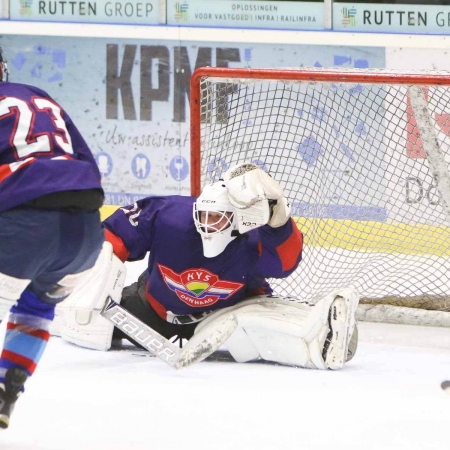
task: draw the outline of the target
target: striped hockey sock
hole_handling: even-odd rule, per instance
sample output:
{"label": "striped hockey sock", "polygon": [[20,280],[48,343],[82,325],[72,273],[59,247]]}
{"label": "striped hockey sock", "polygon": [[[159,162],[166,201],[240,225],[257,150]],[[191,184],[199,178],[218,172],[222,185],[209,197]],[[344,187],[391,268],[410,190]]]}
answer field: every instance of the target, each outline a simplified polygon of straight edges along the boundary
{"label": "striped hockey sock", "polygon": [[0,357],[0,383],[4,383],[5,375],[7,370],[12,367],[20,368],[25,370],[29,376],[32,375],[46,347],[50,335],[49,328],[54,316],[54,305],[48,305],[41,302],[33,292],[29,291],[24,291],[16,306],[11,309],[8,320],[3,347]]}

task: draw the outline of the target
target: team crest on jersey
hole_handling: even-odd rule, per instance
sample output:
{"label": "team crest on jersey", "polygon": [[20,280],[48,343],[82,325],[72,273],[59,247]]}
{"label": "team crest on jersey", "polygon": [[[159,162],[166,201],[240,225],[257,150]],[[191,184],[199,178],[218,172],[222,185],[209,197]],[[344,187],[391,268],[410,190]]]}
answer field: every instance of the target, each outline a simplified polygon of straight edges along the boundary
{"label": "team crest on jersey", "polygon": [[164,266],[158,264],[159,269],[166,284],[172,291],[174,291],[180,300],[192,307],[204,307],[212,305],[218,301],[227,299],[244,286],[245,284],[221,280],[218,276],[205,269],[189,269],[179,274]]}

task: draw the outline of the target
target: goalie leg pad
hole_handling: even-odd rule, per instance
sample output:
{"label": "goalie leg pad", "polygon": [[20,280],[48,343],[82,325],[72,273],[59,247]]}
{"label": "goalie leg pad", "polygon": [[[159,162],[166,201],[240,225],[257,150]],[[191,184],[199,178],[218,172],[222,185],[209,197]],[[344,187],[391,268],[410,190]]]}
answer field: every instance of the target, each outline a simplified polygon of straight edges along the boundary
{"label": "goalie leg pad", "polygon": [[65,300],[57,306],[57,314],[60,330],[53,329],[52,334],[58,333],[63,339],[80,346],[97,350],[105,351],[110,349],[114,327],[112,323],[100,315],[102,309],[107,299],[112,298],[116,303],[120,304],[122,292],[126,275],[126,267],[114,254],[110,243],[105,241],[101,252],[95,264],[79,287]]}
{"label": "goalie leg pad", "polygon": [[257,348],[253,343],[250,337],[245,330],[241,327],[237,327],[233,334],[232,334],[224,344],[227,349],[235,360],[235,361],[240,363],[245,362],[261,359],[259,350]]}
{"label": "goalie leg pad", "polygon": [[355,326],[354,315],[358,299],[357,292],[345,289],[326,296],[313,306],[299,301],[273,297],[256,297],[212,314],[197,327],[196,333],[212,321],[219,320],[221,315],[231,312],[236,316],[238,323],[237,329],[224,344],[237,362],[244,362],[261,359],[294,366],[321,369],[337,369],[342,367],[346,359],[349,340]]}
{"label": "goalie leg pad", "polygon": [[238,327],[224,345],[237,362],[246,362],[261,359],[294,366],[309,367],[310,361],[308,347],[304,338],[306,332],[310,332],[310,327],[302,327],[307,320],[312,310],[310,305],[303,303],[276,297],[259,296],[244,301],[234,306],[213,313],[197,326],[195,333],[201,331],[204,327],[208,327],[210,323],[221,320],[224,314],[233,313],[238,321]]}
{"label": "goalie leg pad", "polygon": [[349,360],[348,355],[348,350],[350,341],[355,328],[355,313],[358,302],[352,302],[352,299],[337,294],[329,311],[329,316],[328,321],[329,331],[323,347],[323,351],[322,355],[327,367],[334,370],[342,368],[345,362]]}

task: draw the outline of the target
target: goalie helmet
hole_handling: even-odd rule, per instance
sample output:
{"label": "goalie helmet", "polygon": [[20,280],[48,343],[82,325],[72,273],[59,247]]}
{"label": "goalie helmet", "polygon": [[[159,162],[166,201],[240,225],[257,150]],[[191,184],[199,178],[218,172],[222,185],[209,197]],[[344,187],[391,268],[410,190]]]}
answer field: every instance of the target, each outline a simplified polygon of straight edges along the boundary
{"label": "goalie helmet", "polygon": [[7,62],[3,57],[2,50],[0,47],[0,82],[4,82],[8,81],[8,71]]}
{"label": "goalie helmet", "polygon": [[228,200],[228,190],[222,180],[205,187],[193,206],[193,216],[195,225],[202,238],[203,250],[204,256],[209,258],[217,256],[224,251],[227,245],[237,237],[238,233],[235,217],[234,208]]}

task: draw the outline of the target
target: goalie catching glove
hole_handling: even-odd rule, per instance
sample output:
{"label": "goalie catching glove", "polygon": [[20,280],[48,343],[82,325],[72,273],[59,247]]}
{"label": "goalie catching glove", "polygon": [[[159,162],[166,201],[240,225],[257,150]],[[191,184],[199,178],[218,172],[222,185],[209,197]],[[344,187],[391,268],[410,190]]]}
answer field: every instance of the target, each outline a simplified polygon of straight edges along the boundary
{"label": "goalie catching glove", "polygon": [[243,163],[229,169],[224,175],[224,181],[228,189],[228,194],[230,202],[236,209],[236,214],[239,232],[243,233],[266,224],[274,228],[280,227],[286,223],[290,216],[290,205],[285,197],[282,189],[278,183],[268,174],[254,164],[250,163]]}

